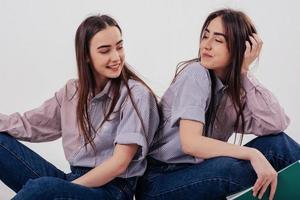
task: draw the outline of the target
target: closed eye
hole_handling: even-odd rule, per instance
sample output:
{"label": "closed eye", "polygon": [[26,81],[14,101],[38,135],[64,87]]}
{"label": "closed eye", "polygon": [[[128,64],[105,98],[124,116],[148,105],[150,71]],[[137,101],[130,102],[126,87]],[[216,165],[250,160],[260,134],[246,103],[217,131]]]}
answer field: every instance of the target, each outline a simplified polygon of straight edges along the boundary
{"label": "closed eye", "polygon": [[119,46],[118,45],[117,50],[119,50],[123,49],[123,45]]}
{"label": "closed eye", "polygon": [[101,49],[99,52],[99,53],[104,54],[108,53],[110,50],[111,49]]}

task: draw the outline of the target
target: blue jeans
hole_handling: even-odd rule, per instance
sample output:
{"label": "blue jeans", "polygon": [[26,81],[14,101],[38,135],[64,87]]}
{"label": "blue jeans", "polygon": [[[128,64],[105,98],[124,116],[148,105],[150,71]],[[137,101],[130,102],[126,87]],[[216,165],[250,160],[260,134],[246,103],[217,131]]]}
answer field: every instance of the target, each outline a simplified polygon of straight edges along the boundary
{"label": "blue jeans", "polygon": [[[217,158],[208,159],[198,164],[168,164],[150,158],[148,167],[145,174],[138,182],[138,186],[136,196],[137,200],[201,200],[226,199],[227,196],[247,188],[253,185],[257,178],[256,174],[249,161],[241,160],[228,157],[215,157]],[[300,159],[300,145],[283,132],[278,134],[258,137],[246,144],[246,146],[258,149],[267,159],[277,171]]]}
{"label": "blue jeans", "polygon": [[126,179],[120,178],[116,178],[103,186],[96,188],[91,188],[71,183],[71,181],[81,176],[93,168],[85,167],[77,167],[71,166],[71,173],[67,174],[58,169],[50,163],[8,134],[2,132],[0,135],[0,179],[9,187],[17,193],[13,199],[16,200],[29,200],[41,199],[46,200],[50,199],[63,200],[87,200],[85,199],[109,200],[113,199],[118,200],[132,200],[136,186],[137,178],[134,177]]}

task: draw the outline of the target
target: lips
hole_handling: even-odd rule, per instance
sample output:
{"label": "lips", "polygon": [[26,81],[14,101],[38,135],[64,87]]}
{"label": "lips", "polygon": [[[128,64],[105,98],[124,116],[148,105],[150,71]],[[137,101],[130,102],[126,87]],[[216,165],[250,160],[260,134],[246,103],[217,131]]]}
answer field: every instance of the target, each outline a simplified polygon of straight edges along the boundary
{"label": "lips", "polygon": [[202,53],[202,58],[211,58],[214,57],[210,54],[206,53]]}
{"label": "lips", "polygon": [[107,68],[112,69],[110,70],[117,71],[119,69],[120,65],[121,64],[116,64],[114,65],[108,65]]}

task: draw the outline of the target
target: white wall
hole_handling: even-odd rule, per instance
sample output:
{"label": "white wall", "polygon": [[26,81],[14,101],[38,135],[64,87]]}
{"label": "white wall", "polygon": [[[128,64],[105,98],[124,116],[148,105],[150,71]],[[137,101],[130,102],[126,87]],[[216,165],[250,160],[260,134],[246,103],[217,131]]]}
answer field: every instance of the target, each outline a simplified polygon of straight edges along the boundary
{"label": "white wall", "polygon": [[[0,89],[1,93],[0,108],[1,113],[9,114],[17,111],[21,113],[38,106],[45,100],[53,95],[55,91],[64,85],[69,78],[76,77],[76,71],[74,49],[74,37],[77,27],[83,19],[91,14],[102,13],[110,14],[117,19],[123,29],[127,60],[145,79],[160,96],[167,87],[174,73],[176,64],[180,61],[194,57],[197,53],[200,29],[205,18],[210,12],[220,8],[228,7],[241,9],[250,15],[257,26],[264,45],[259,64],[255,69],[255,73],[263,84],[273,91],[292,120],[287,132],[300,143],[299,126],[300,113],[299,104],[300,100],[298,78],[300,73],[299,66],[300,51],[299,46],[300,26],[299,22],[300,16],[298,1],[274,1],[246,0],[242,1],[224,0],[189,0],[152,0],[114,1],[94,0],[86,1],[72,0],[66,1],[54,0],[50,1],[40,0],[26,0],[22,1],[10,0],[0,0]],[[69,171],[67,163],[64,158],[60,140],[45,144],[28,144],[28,145],[62,170]],[[0,184],[0,199],[9,199],[13,194],[8,188]]]}

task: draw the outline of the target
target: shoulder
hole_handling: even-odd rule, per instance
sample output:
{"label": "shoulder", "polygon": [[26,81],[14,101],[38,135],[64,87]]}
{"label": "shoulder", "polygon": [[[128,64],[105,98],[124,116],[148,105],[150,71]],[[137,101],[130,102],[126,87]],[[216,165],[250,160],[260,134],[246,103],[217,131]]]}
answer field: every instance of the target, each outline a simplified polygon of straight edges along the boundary
{"label": "shoulder", "polygon": [[194,62],[187,65],[179,72],[178,77],[178,78],[182,77],[187,78],[191,78],[191,77],[199,79],[200,78],[209,78],[209,74],[208,69],[207,69],[204,67],[198,62]]}
{"label": "shoulder", "polygon": [[73,94],[77,91],[78,87],[78,79],[71,79],[69,80],[68,80],[65,86],[65,87],[67,94]]}
{"label": "shoulder", "polygon": [[190,72],[195,73],[200,73],[207,74],[208,72],[208,71],[205,67],[200,64],[200,62],[195,62],[188,64],[186,68],[186,71],[192,73]]}
{"label": "shoulder", "polygon": [[209,86],[211,81],[208,69],[207,69],[198,62],[193,62],[183,67],[176,76],[174,83],[180,85],[184,83],[191,83],[200,84],[207,83]]}
{"label": "shoulder", "polygon": [[69,80],[68,80],[66,84],[56,93],[58,98],[64,99],[63,98],[71,99],[76,93],[78,89],[78,80],[76,79],[71,79]]}
{"label": "shoulder", "polygon": [[124,82],[122,82],[120,96],[119,100],[121,101],[119,102],[123,102],[122,105],[123,109],[132,109],[132,103],[134,102],[135,105],[140,109],[145,111],[155,107],[156,103],[156,100],[154,95],[144,84],[140,82],[135,80],[129,79],[127,83],[129,88],[130,94],[131,94],[129,97],[129,93]]}
{"label": "shoulder", "polygon": [[77,88],[78,83],[78,79],[70,79],[66,82],[65,87],[68,88],[73,89]]}
{"label": "shoulder", "polygon": [[152,94],[150,90],[142,83],[138,81],[131,79],[128,80],[128,85],[130,90],[133,95],[138,97],[139,96],[143,97],[144,96],[148,96]]}

